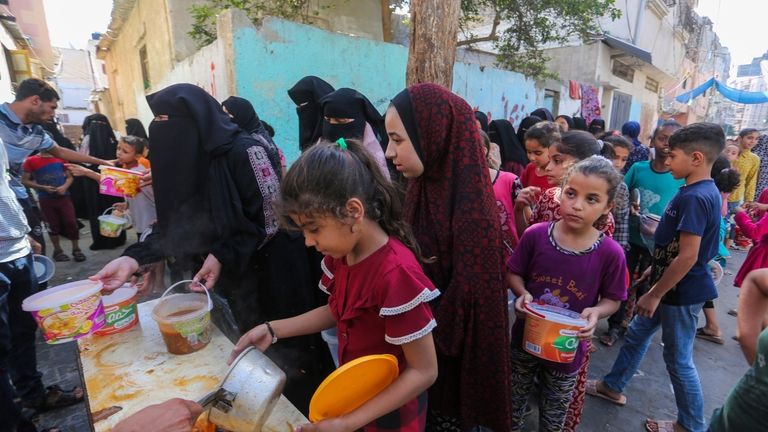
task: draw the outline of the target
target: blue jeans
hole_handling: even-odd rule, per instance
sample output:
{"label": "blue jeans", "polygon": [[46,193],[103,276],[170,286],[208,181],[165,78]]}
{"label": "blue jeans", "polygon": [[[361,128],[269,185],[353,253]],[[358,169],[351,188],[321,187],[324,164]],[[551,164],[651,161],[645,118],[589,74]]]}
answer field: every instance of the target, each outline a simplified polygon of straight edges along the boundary
{"label": "blue jeans", "polygon": [[12,261],[0,263],[0,415],[4,427],[10,423],[12,431],[15,425],[20,430],[34,430],[32,425],[21,418],[19,407],[12,400],[17,396],[27,403],[37,403],[45,392],[37,366],[35,343],[36,324],[30,313],[23,311],[21,305],[25,298],[37,292],[38,288],[37,278],[33,270],[32,254]]}
{"label": "blue jeans", "polygon": [[703,396],[699,376],[693,360],[693,348],[698,320],[698,315],[702,308],[702,304],[679,306],[662,304],[660,304],[652,318],[635,316],[631,322],[623,345],[610,373],[603,378],[604,386],[614,392],[621,393],[636,372],[649,347],[653,336],[660,326],[662,330],[663,356],[673,387],[678,411],[678,423],[687,430],[693,432],[702,432],[707,430],[704,417]]}

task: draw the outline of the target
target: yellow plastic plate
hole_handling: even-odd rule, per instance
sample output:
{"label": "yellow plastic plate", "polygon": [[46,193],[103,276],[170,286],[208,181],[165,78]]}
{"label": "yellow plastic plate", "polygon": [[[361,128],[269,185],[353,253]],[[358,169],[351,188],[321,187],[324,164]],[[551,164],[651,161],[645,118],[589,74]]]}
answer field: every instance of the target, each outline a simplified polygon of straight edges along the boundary
{"label": "yellow plastic plate", "polygon": [[312,397],[309,408],[309,417],[312,422],[316,422],[329,418],[337,417],[351,412],[374,397],[392,383],[399,376],[398,362],[396,357],[388,354],[382,355],[372,355],[361,357],[343,365],[326,378],[320,385]]}

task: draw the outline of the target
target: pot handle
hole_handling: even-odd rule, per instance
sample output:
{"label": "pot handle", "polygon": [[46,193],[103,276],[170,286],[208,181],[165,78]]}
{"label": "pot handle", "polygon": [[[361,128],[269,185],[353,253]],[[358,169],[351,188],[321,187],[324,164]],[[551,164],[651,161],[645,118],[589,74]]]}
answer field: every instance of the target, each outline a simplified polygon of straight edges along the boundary
{"label": "pot handle", "polygon": [[[161,298],[163,298],[172,290],[178,286],[185,283],[196,283],[192,280],[183,280],[174,284],[170,287],[162,294]],[[200,282],[195,282],[204,288],[204,291],[208,300],[208,311],[212,310],[212,302],[211,297],[208,291],[207,287]]]}

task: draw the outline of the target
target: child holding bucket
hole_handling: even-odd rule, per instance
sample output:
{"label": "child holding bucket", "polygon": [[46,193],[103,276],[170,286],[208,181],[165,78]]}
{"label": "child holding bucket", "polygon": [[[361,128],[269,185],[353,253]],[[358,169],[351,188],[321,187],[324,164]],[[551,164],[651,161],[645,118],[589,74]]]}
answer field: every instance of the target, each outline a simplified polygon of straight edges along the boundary
{"label": "child holding bucket", "polygon": [[[123,211],[130,209],[133,225],[139,238],[150,226],[157,218],[154,199],[154,193],[151,185],[141,186],[141,188],[136,196],[132,197],[126,197],[126,203],[119,203],[114,206],[117,209]],[[148,147],[148,143],[146,139],[133,136],[123,136],[118,143],[116,154],[117,158],[117,165],[122,168],[131,170],[143,173],[149,171],[149,162],[142,156]]]}
{"label": "child holding bucket", "polygon": [[360,407],[341,417],[327,419],[313,425],[303,425],[300,430],[331,430],[336,431],[377,430],[424,431],[426,419],[426,390],[437,377],[437,363],[432,331],[436,324],[427,302],[441,294],[424,274],[418,260],[419,250],[407,226],[400,219],[401,205],[393,185],[384,176],[375,161],[358,141],[339,139],[336,143],[320,142],[304,152],[287,173],[282,184],[280,212],[290,225],[302,231],[307,243],[324,254],[320,289],[330,294],[328,304],[298,316],[257,325],[239,340],[229,361],[251,344],[263,351],[281,339],[315,333],[336,326],[339,337],[338,355],[341,365],[368,354],[391,354],[398,359],[400,375],[391,385]]}
{"label": "child holding bucket", "polygon": [[[587,360],[589,341],[599,319],[611,315],[626,297],[627,283],[627,272],[623,249],[619,244],[594,227],[596,222],[610,213],[621,178],[608,160],[598,156],[593,156],[573,165],[564,178],[560,199],[560,220],[536,224],[526,230],[508,263],[507,278],[517,298],[515,307],[519,317],[512,329],[512,431],[522,430],[529,397],[534,390],[534,381],[537,376],[542,389],[539,404],[539,429],[549,431],[573,429],[576,425],[566,425],[566,418],[572,399],[584,401],[584,387],[577,387],[578,374]],[[542,358],[530,353],[536,351],[531,344],[524,341],[524,331],[529,303],[534,302],[566,309],[577,313],[587,322],[578,332],[579,342],[571,362],[563,363]],[[553,340],[547,344],[557,346],[558,340]]]}

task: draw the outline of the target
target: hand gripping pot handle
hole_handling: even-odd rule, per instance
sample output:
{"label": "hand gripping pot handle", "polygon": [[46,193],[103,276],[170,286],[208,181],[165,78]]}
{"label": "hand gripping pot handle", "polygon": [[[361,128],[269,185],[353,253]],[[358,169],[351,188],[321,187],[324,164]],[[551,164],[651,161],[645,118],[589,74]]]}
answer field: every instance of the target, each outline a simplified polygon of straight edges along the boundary
{"label": "hand gripping pot handle", "polygon": [[205,293],[208,301],[208,310],[212,310],[212,302],[211,297],[207,288],[202,283],[191,280],[183,280],[174,284],[170,287],[162,294],[161,298],[163,298],[171,291],[178,286],[182,284],[189,283],[196,283],[203,287]]}
{"label": "hand gripping pot handle", "polygon": [[[125,213],[120,217],[122,217],[127,220],[126,224],[129,228],[132,224],[132,219],[129,213]],[[113,207],[108,207],[102,214],[102,216],[109,214],[115,210],[115,208]]]}

